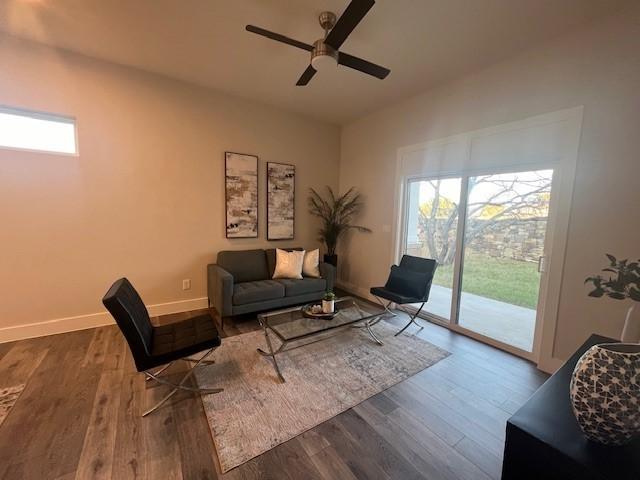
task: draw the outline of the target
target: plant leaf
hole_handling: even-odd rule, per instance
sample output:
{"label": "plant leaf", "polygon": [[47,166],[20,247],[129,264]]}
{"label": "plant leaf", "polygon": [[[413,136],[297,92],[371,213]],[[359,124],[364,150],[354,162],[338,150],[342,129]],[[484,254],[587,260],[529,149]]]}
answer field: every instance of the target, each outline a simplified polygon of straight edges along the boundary
{"label": "plant leaf", "polygon": [[617,262],[617,258],[610,254],[605,254],[611,263],[611,266],[615,266]]}
{"label": "plant leaf", "polygon": [[632,287],[629,291],[629,298],[633,299],[632,300],[640,302],[640,290],[636,288]]}
{"label": "plant leaf", "polygon": [[611,292],[607,295],[611,298],[618,300],[624,300],[627,298],[625,294],[624,293],[616,292]]}
{"label": "plant leaf", "polygon": [[603,296],[605,292],[604,290],[600,288],[596,288],[595,290],[591,291],[587,296],[599,298]]}

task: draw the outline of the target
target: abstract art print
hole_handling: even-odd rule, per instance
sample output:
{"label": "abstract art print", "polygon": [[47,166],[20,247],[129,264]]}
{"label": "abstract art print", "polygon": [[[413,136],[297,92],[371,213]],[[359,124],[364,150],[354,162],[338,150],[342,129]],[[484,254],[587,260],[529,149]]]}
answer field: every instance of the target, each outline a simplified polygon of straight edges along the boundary
{"label": "abstract art print", "polygon": [[225,152],[225,192],[226,214],[226,238],[258,238],[258,156],[229,152]]}
{"label": "abstract art print", "polygon": [[286,164],[267,162],[267,195],[268,199],[267,212],[267,240],[285,240],[294,238],[294,222],[295,210],[294,206],[295,198],[295,166]]}

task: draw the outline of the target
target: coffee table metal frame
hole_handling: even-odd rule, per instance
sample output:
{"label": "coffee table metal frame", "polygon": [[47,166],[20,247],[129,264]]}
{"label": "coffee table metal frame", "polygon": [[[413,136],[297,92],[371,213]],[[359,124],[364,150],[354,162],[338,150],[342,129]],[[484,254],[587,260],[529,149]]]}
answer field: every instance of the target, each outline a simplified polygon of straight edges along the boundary
{"label": "coffee table metal frame", "polygon": [[[297,311],[301,311],[301,306],[259,314],[258,317],[259,322],[263,329],[266,342],[269,352],[259,348],[257,350],[259,354],[266,357],[271,357],[276,372],[280,381],[284,383],[285,381],[276,359],[277,354],[324,340],[330,337],[325,337],[288,348],[285,347],[291,343],[310,338],[332,331],[346,330],[348,328],[365,328],[371,339],[376,343],[382,347],[383,343],[378,336],[376,336],[371,327],[377,324],[388,314],[388,310],[381,310],[374,313],[365,312],[360,307],[357,300],[352,297],[343,297],[336,300],[336,304],[351,301],[362,317],[354,320],[304,334],[288,339],[283,337],[273,326],[269,325],[268,318],[281,314]],[[274,350],[269,332],[275,335],[282,344]],[[326,322],[326,320],[318,319],[317,322]]]}

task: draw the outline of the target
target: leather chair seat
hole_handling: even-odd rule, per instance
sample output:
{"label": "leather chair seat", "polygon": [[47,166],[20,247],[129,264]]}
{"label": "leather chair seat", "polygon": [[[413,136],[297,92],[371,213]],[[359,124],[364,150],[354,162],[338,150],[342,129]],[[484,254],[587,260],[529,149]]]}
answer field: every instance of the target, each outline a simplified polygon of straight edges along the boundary
{"label": "leather chair seat", "polygon": [[370,289],[370,293],[374,295],[391,301],[397,304],[423,303],[423,300],[419,298],[408,297],[392,291],[387,289],[383,287],[374,287]]}
{"label": "leather chair seat", "polygon": [[211,315],[206,314],[178,322],[154,327],[153,332],[151,357],[160,364],[167,363],[175,359],[189,356],[194,354],[220,345],[221,341]]}

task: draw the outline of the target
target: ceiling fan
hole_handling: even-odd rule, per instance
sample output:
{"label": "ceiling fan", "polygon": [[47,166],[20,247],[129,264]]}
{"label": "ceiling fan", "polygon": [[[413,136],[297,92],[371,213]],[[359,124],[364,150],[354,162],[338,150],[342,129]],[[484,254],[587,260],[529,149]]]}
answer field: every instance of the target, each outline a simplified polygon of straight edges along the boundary
{"label": "ceiling fan", "polygon": [[383,80],[391,71],[388,69],[338,50],[347,38],[375,3],[375,0],[352,0],[340,18],[338,19],[335,13],[326,11],[319,14],[319,22],[325,33],[323,38],[317,40],[311,45],[290,38],[252,25],[245,26],[247,31],[311,52],[311,61],[295,85],[302,86],[307,85],[316,72],[329,66],[340,64]]}

